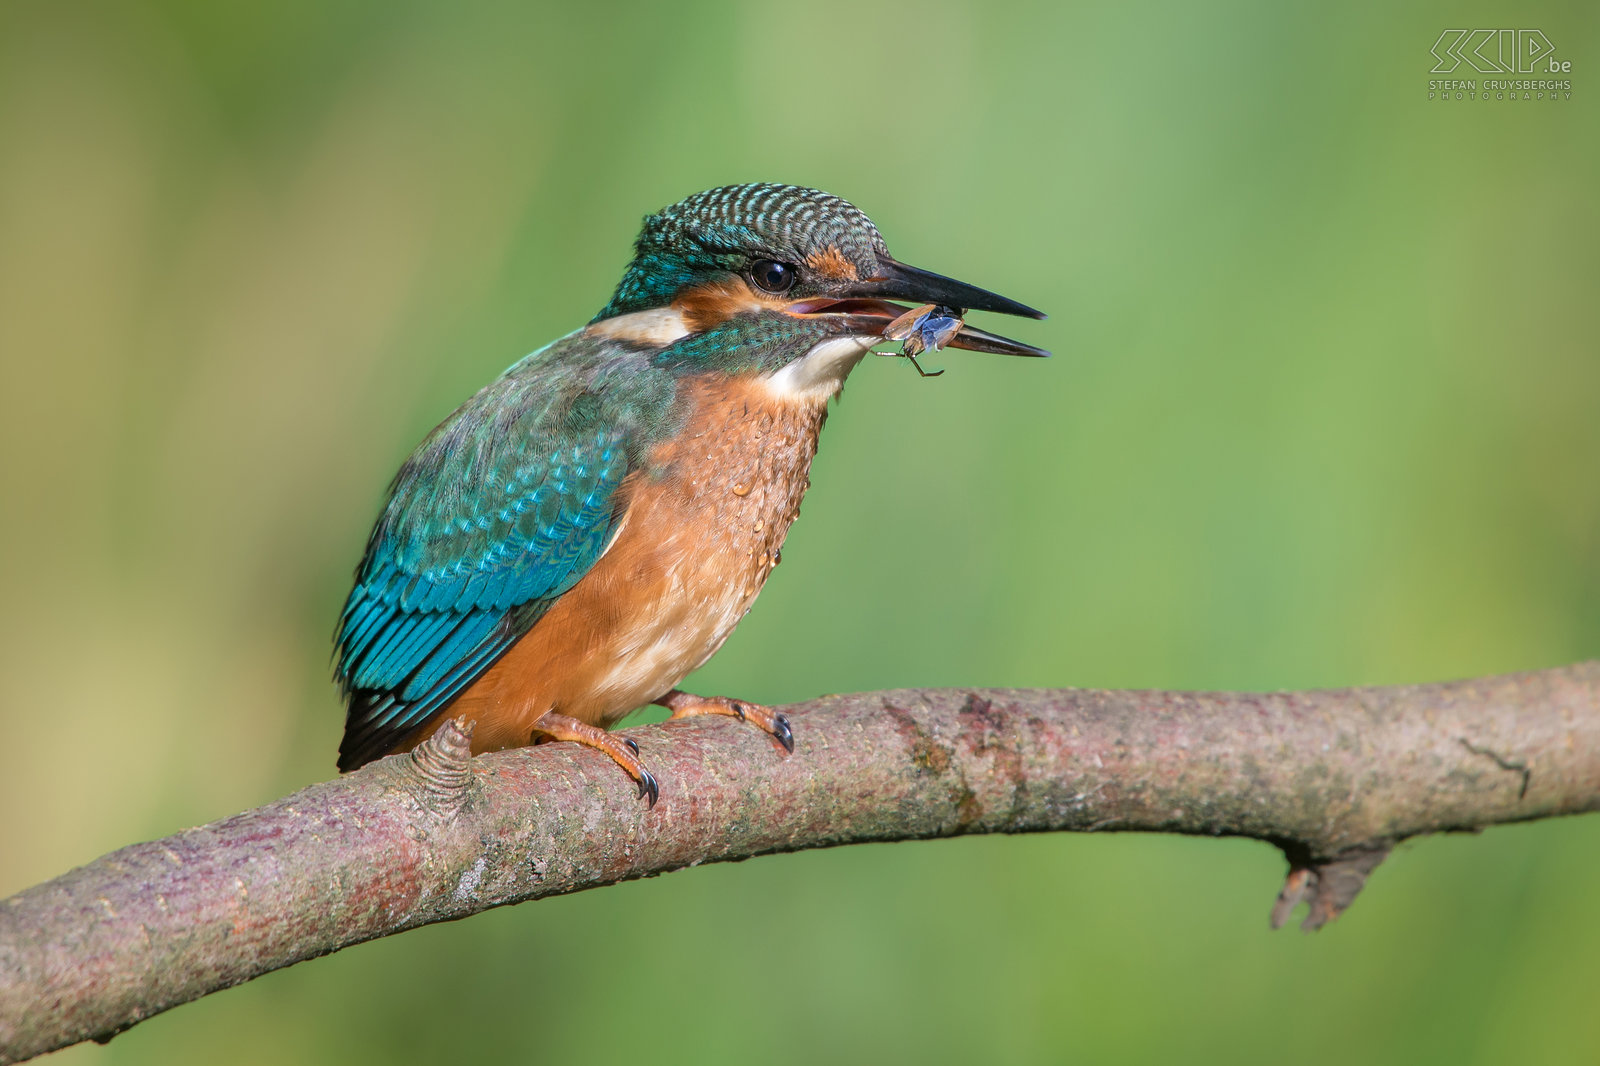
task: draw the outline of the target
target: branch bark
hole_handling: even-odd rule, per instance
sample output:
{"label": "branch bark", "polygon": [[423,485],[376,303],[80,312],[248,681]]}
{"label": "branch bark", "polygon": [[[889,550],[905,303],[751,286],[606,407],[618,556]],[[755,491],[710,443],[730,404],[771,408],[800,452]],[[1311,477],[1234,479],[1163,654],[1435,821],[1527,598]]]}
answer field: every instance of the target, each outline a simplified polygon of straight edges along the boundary
{"label": "branch bark", "polygon": [[1311,903],[1306,929],[1336,918],[1395,842],[1408,837],[1600,809],[1600,661],[1558,669],[1448,684],[1279,694],[1218,694],[1077,690],[909,690],[830,697],[785,709],[795,726],[796,755],[782,759],[759,733],[729,720],[697,719],[629,730],[662,784],[661,803],[649,812],[608,758],[567,744],[468,758],[466,723],[451,723],[419,749],[233,817],[118,851],[0,903],[0,1062],[14,1062],[88,1038],[103,1040],[158,1012],[285,966],[367,940],[513,903],[715,861],[839,844],[995,832],[1127,830],[1255,837],[1281,848],[1291,868],[1270,920],[1276,928],[1302,899]]}

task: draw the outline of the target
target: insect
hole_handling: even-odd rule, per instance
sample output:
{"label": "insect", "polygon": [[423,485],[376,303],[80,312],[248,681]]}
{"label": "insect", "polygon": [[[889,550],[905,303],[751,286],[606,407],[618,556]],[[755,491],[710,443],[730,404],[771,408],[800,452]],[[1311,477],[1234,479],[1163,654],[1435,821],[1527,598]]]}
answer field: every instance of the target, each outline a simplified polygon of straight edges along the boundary
{"label": "insect", "polygon": [[916,359],[917,354],[938,351],[950,342],[963,327],[963,310],[942,305],[926,304],[908,311],[892,322],[883,331],[884,339],[903,341],[900,354],[910,360],[921,377],[931,377],[941,375],[944,370],[924,371]]}

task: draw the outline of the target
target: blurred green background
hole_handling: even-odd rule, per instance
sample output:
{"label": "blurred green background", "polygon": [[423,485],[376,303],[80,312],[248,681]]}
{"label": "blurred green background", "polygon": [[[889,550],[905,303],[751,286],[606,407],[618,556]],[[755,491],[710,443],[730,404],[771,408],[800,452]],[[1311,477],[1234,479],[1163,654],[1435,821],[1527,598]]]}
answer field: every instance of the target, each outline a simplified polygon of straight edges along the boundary
{"label": "blurred green background", "polygon": [[[749,620],[692,685],[769,701],[900,685],[1069,685],[1254,689],[1425,681],[1561,664],[1600,653],[1600,136],[1594,3],[1422,4],[1131,3],[1091,12],[1040,4],[439,5],[330,0],[8,3],[0,7],[0,689],[0,894],[127,844],[237,811],[330,775],[343,713],[328,678],[329,633],[386,481],[420,435],[504,365],[589,318],[610,295],[641,215],[700,188],[746,179],[812,183],[871,213],[899,258],[995,288],[1053,313],[1017,333],[1058,353],[1048,364],[945,352],[936,382],[886,359],[862,366],[830,424],[784,565]],[[1595,997],[1600,820],[1589,817],[1413,843],[1385,863],[1351,913],[1317,936],[1266,932],[1283,862],[1253,842],[1059,835],[849,848],[714,867],[501,911],[352,949],[181,1008],[60,1063],[778,1062],[1594,1063],[1600,1043]],[[1538,26],[1573,67],[1572,100],[1429,103],[1430,47],[1445,27]]]}

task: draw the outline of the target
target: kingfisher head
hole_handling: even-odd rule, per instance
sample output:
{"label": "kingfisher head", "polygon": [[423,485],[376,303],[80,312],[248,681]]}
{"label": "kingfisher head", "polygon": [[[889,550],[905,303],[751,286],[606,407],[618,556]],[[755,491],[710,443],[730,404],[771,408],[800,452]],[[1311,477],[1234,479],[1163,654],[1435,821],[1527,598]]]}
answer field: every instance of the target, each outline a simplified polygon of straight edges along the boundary
{"label": "kingfisher head", "polygon": [[[593,321],[596,327],[666,341],[717,330],[731,321],[759,321],[781,331],[787,323],[835,341],[828,351],[854,355],[844,370],[875,344],[884,342],[883,330],[908,310],[894,300],[1039,318],[1044,314],[992,292],[895,261],[873,221],[848,201],[818,190],[791,185],[758,183],[726,186],[695,194],[646,218],[631,262],[610,302]],[[949,343],[954,347],[1005,354],[1043,356],[1048,352],[964,325]]]}

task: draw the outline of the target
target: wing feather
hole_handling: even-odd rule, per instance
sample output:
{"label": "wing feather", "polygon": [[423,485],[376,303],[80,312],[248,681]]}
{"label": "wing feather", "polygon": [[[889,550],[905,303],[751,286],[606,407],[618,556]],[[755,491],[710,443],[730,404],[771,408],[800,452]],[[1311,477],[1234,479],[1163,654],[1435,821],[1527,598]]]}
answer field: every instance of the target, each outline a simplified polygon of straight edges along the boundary
{"label": "wing feather", "polygon": [[[338,766],[345,771],[388,752],[438,714],[534,624],[553,600],[574,585],[603,553],[617,524],[618,489],[671,399],[672,380],[635,354],[600,348],[578,333],[551,347],[522,362],[440,424],[401,469],[371,539],[337,628],[338,674],[349,704]],[[626,388],[602,388],[618,372],[628,375]]]}

